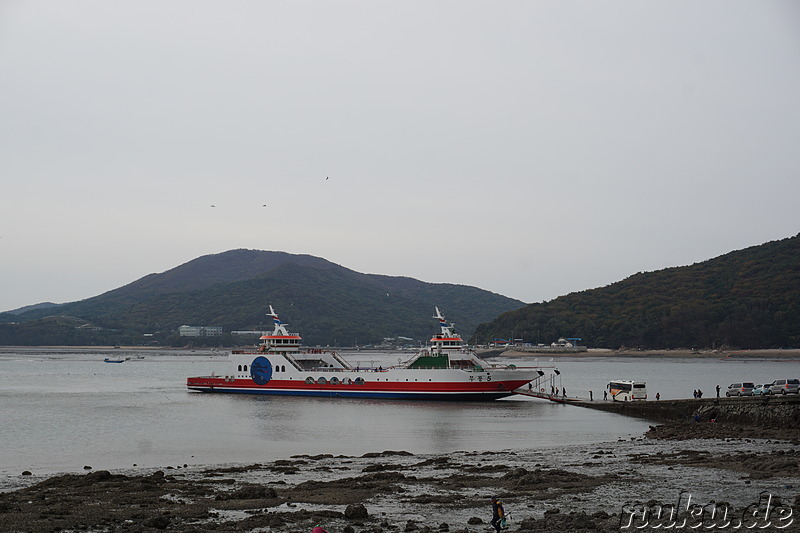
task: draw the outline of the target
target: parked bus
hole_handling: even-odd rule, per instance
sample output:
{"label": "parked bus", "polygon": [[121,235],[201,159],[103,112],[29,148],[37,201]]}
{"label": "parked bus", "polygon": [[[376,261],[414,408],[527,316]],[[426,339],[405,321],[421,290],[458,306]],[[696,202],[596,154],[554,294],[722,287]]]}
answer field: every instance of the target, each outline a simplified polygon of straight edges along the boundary
{"label": "parked bus", "polygon": [[647,400],[646,383],[642,381],[618,380],[614,380],[609,383],[607,387],[610,395],[613,401],[620,401],[643,400]]}

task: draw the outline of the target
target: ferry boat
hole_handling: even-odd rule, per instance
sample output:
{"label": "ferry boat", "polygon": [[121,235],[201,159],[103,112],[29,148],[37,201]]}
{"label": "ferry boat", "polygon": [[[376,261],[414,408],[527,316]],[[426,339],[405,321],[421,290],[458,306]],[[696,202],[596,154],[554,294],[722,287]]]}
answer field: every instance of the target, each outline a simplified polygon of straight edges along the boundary
{"label": "ferry boat", "polygon": [[540,368],[521,368],[512,364],[504,365],[490,364],[465,346],[461,337],[454,330],[454,324],[449,324],[436,306],[434,318],[439,321],[440,331],[431,338],[429,346],[419,351],[407,361],[394,366],[365,368],[352,365],[334,351],[316,348],[302,348],[300,334],[289,332],[270,304],[270,315],[275,325],[271,334],[263,335],[256,350],[233,350],[229,357],[230,371],[224,376],[191,377],[186,380],[188,389],[202,392],[398,399],[431,400],[494,400],[515,394],[515,390],[544,375]]}

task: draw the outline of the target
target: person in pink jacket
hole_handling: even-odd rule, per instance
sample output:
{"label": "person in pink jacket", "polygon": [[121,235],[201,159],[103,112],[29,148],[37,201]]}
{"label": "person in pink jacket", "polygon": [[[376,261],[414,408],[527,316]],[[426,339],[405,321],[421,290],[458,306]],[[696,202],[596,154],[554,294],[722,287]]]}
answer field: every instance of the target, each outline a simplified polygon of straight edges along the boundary
{"label": "person in pink jacket", "polygon": [[321,525],[317,524],[312,530],[312,533],[328,533],[328,531],[324,529]]}

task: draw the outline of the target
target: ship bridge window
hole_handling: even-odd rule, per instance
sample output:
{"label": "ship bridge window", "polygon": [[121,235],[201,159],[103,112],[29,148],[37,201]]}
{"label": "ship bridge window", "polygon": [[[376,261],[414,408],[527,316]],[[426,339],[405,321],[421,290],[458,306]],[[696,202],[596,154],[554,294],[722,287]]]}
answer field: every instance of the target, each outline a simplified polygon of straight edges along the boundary
{"label": "ship bridge window", "polygon": [[319,377],[317,381],[318,384],[327,384],[327,382],[326,378],[322,377]]}
{"label": "ship bridge window", "polygon": [[242,371],[242,365],[238,365],[238,371]]}
{"label": "ship bridge window", "polygon": [[281,365],[281,372],[285,372],[285,365]]}
{"label": "ship bridge window", "polygon": [[244,365],[243,368],[244,371],[246,372],[248,369],[247,365]]}

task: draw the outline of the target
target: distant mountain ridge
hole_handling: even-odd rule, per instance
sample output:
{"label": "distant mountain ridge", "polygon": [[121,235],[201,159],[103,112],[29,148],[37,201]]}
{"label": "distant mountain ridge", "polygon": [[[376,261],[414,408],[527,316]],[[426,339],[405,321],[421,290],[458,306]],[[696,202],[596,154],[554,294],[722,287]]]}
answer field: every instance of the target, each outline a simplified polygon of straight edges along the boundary
{"label": "distant mountain ridge", "polygon": [[[523,302],[473,287],[445,283],[435,284],[408,278],[359,273],[318,257],[280,252],[239,249],[200,257],[159,274],[150,274],[124,286],[85,300],[61,305],[55,308],[35,308],[17,315],[3,314],[0,320],[0,344],[116,344],[140,341],[145,333],[165,342],[176,342],[175,333],[180,325],[220,326],[227,332],[234,330],[272,329],[265,315],[271,303],[293,331],[299,331],[308,345],[361,345],[379,343],[386,337],[404,336],[424,342],[436,329],[436,323],[431,317],[437,304],[463,335],[469,336],[480,322],[492,319],[502,312],[521,307]],[[73,319],[56,321],[46,318],[55,314]]]}
{"label": "distant mountain ridge", "polygon": [[694,265],[636,274],[619,282],[600,288],[565,295],[548,302],[531,304],[519,309],[504,313],[491,322],[478,326],[473,342],[486,342],[496,337],[505,338],[513,337],[535,342],[537,338],[549,341],[561,337],[577,337],[590,347],[639,347],[656,349],[724,346],[742,349],[800,347],[800,234],[792,237],[732,252]]}
{"label": "distant mountain ridge", "polygon": [[51,302],[44,302],[40,303],[26,306],[13,310],[7,311],[7,313],[17,315],[30,311],[37,309],[51,308],[58,307],[62,304],[58,304]]}

